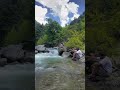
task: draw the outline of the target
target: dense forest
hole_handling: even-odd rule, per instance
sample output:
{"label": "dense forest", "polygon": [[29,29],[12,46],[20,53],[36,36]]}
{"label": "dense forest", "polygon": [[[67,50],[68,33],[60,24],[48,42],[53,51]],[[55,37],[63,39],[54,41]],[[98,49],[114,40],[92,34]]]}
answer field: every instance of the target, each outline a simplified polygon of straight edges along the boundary
{"label": "dense forest", "polygon": [[13,44],[17,44],[22,42],[27,41],[34,38],[34,14],[30,14],[30,13],[34,13],[34,1],[30,0],[32,1],[26,0],[10,0],[4,1],[6,0],[0,0],[0,22],[1,20],[0,25],[0,46],[3,46]]}
{"label": "dense forest", "polygon": [[92,0],[87,0],[86,5],[86,18],[87,16],[86,21],[86,53],[88,53],[92,51],[100,51],[105,53],[110,56],[112,55],[116,55],[115,56],[120,54],[120,46],[119,48],[120,44],[119,42],[120,40],[120,9],[119,11],[120,5],[120,1],[118,0],[114,1],[116,0],[97,0],[99,1],[94,0],[90,1]]}
{"label": "dense forest", "polygon": [[66,27],[61,27],[58,22],[51,20],[53,19],[48,19],[48,23],[45,25],[43,25],[39,24],[36,20],[35,23],[35,31],[36,41],[36,45],[44,44],[50,46],[56,46],[60,43],[64,43],[66,47],[70,48],[75,47],[79,47],[81,49],[85,49],[85,15],[83,12],[83,15],[79,16],[80,17],[74,20],[68,25],[64,26]]}

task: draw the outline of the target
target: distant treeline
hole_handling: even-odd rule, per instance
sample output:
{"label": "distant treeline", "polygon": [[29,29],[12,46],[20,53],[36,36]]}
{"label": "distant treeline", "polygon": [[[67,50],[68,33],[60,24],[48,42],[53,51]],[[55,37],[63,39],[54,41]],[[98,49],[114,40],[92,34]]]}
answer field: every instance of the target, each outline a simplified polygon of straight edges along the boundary
{"label": "distant treeline", "polygon": [[52,46],[57,46],[58,44],[63,42],[68,48],[77,47],[82,48],[80,49],[85,49],[85,16],[84,14],[82,15],[78,18],[74,20],[69,24],[71,25],[66,25],[65,27],[61,27],[58,22],[51,20],[53,19],[48,19],[48,23],[45,25],[43,25],[39,24],[36,20],[35,23],[35,30],[36,42],[37,46],[39,44],[46,44]]}

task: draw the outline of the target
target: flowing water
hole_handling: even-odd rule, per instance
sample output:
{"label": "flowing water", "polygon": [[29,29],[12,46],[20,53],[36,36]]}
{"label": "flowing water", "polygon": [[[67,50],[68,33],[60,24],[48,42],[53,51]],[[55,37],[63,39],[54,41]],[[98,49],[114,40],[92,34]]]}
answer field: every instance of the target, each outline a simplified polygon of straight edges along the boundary
{"label": "flowing water", "polygon": [[84,90],[85,88],[85,78],[84,63],[73,62],[71,59],[59,56],[58,54],[58,50],[57,49],[49,48],[50,53],[39,53],[35,55],[35,78],[34,75],[34,64],[22,64],[6,65],[5,67],[1,67],[0,70],[0,90],[34,90],[34,84],[36,89],[37,90]]}
{"label": "flowing water", "polygon": [[50,68],[51,63],[52,64],[62,62],[60,61],[64,58],[60,56],[59,57],[57,49],[51,49],[50,47],[49,52],[50,53],[39,53],[35,55],[35,66],[36,66],[35,70],[42,69],[44,69],[48,67]]}
{"label": "flowing water", "polygon": [[0,90],[34,90],[35,87],[34,82],[35,84],[34,79],[34,64],[30,64],[31,63],[27,64],[19,64],[11,65],[7,65],[4,67],[0,67]]}
{"label": "flowing water", "polygon": [[73,62],[71,59],[59,56],[58,54],[58,50],[53,48],[49,48],[50,53],[39,53],[35,55],[35,84],[36,90],[83,90],[85,89],[84,85],[85,87],[84,71],[85,73],[84,68],[84,63]]}

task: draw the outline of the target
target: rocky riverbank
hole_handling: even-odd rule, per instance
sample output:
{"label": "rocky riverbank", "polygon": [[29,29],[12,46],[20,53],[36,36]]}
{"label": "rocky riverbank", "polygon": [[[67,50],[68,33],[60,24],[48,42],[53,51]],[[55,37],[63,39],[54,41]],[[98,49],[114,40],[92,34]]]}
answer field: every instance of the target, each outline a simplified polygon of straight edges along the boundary
{"label": "rocky riverbank", "polygon": [[35,47],[35,54],[40,53],[50,52],[49,51],[44,45],[38,45],[36,46]]}
{"label": "rocky riverbank", "polygon": [[106,78],[102,77],[104,78],[96,77],[101,81],[95,82],[93,82],[88,79],[86,75],[86,77],[85,82],[86,80],[86,89],[93,90],[119,90],[120,86],[120,69],[119,71],[113,72],[111,76]]}
{"label": "rocky riverbank", "polygon": [[29,51],[24,49],[22,44],[18,44],[20,45],[10,45],[5,47],[1,47],[0,50],[0,66],[3,66],[8,65],[12,63],[14,64],[17,63],[34,63],[34,51]]}
{"label": "rocky riverbank", "polygon": [[91,81],[88,79],[88,75],[87,74],[85,78],[86,84],[86,89],[93,90],[119,90],[120,86],[120,62],[119,64],[120,58],[118,57],[112,57],[111,59],[113,66],[113,71],[111,75],[109,76],[111,77],[103,77],[97,76],[97,81],[95,82]]}

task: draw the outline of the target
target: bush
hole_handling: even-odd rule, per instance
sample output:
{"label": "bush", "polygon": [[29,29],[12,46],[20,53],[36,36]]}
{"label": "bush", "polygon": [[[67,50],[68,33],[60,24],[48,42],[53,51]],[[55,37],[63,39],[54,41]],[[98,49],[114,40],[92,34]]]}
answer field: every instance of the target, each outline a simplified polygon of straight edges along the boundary
{"label": "bush", "polygon": [[39,39],[36,44],[39,45],[45,44],[48,38],[47,34],[46,36],[45,34],[43,37],[39,38]]}
{"label": "bush", "polygon": [[67,42],[65,42],[65,46],[69,48],[70,48],[74,47],[79,48],[83,50],[85,49],[85,41],[84,43],[85,39],[85,32],[83,30],[82,32],[78,31],[71,31],[72,36],[70,38],[69,37]]}

